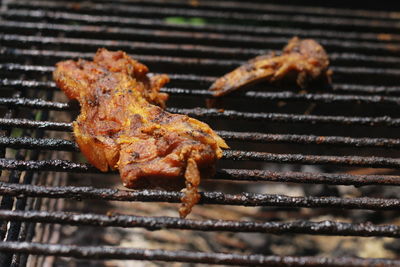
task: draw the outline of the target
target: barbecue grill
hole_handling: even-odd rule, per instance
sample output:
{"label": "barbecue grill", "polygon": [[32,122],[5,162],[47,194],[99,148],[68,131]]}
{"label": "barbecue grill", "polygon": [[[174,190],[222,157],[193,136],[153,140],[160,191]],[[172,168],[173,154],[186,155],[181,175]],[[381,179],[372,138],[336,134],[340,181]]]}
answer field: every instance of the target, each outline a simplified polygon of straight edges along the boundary
{"label": "barbecue grill", "polygon": [[[400,142],[398,109],[400,104],[400,12],[388,11],[380,7],[363,10],[350,10],[343,6],[310,6],[301,1],[294,4],[284,0],[281,4],[237,1],[120,0],[109,2],[98,0],[79,2],[2,0],[0,12],[0,86],[1,90],[0,185],[0,266],[68,266],[64,257],[72,258],[77,265],[94,260],[99,264],[112,260],[132,260],[158,262],[177,262],[234,265],[299,266],[400,266],[398,250],[400,194],[395,191],[400,184],[400,163],[399,154]],[[233,148],[225,151],[214,178],[205,181],[200,203],[187,220],[177,218],[176,207],[182,193],[158,190],[133,191],[122,188],[115,173],[102,174],[83,160],[71,135],[71,122],[79,109],[76,103],[68,102],[50,78],[55,62],[71,58],[90,59],[98,47],[123,50],[147,65],[153,73],[167,73],[172,80],[162,91],[170,94],[169,111],[192,116],[209,123]],[[326,48],[331,59],[334,81],[332,88],[312,88],[306,92],[276,88],[261,84],[226,97],[212,108],[205,106],[211,96],[207,89],[214,80],[254,56],[281,49],[294,35],[305,38],[314,38]],[[290,243],[298,237],[322,237],[326,244],[348,236],[360,242],[377,242],[386,253],[383,257],[375,254],[358,254],[359,246],[347,252],[339,252],[339,245],[330,252],[279,253],[272,248],[285,238]],[[162,230],[188,237],[180,246],[163,246],[152,248],[120,244],[118,239],[111,245],[96,236],[108,235],[109,240],[123,228],[133,236],[140,230],[150,243]],[[229,245],[204,251],[189,238],[192,233],[205,239],[228,238],[220,234],[232,234]],[[254,240],[266,239],[258,248],[237,245],[243,240]],[[91,243],[76,236],[87,231]],[[236,215],[223,216],[225,212]]]}

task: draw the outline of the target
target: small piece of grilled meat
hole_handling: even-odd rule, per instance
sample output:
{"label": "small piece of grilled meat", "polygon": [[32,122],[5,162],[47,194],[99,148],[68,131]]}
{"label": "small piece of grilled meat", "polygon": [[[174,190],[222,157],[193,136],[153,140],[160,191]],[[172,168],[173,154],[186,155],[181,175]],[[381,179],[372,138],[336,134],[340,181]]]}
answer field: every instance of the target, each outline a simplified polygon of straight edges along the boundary
{"label": "small piece of grilled meat", "polygon": [[294,36],[289,42],[283,50],[282,54],[278,56],[272,54],[259,56],[252,59],[240,67],[218,79],[211,85],[210,89],[215,97],[223,96],[230,92],[251,84],[262,81],[266,81],[272,83],[276,83],[297,84],[300,88],[305,88],[312,82],[330,82],[332,72],[328,70],[329,64],[328,56],[322,46],[315,41],[310,39],[302,40]]}
{"label": "small piece of grilled meat", "polygon": [[216,160],[222,157],[222,148],[228,147],[224,141],[206,124],[184,115],[172,114],[162,110],[169,95],[159,92],[160,88],[170,80],[166,75],[147,77],[148,67],[132,59],[122,51],[112,52],[100,48],[92,61],[79,60],[75,61],[69,60],[58,63],[53,74],[57,86],[62,89],[69,98],[79,100],[81,107],[81,113],[73,124],[73,129],[76,140],[82,152],[92,164],[102,171],[107,171],[111,169],[119,169],[124,186],[135,189],[160,187],[166,189],[180,189],[186,184],[185,192],[179,212],[181,217],[185,217],[199,200],[198,188],[200,181],[200,177],[208,177],[214,174]]}

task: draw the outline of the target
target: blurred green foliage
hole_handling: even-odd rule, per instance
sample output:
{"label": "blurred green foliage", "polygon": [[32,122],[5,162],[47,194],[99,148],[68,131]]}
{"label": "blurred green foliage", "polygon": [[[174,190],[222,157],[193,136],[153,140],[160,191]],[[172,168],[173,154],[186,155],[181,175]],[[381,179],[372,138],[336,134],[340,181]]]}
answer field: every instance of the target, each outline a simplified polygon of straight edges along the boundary
{"label": "blurred green foliage", "polygon": [[166,23],[174,24],[193,25],[205,25],[206,23],[206,21],[204,19],[195,17],[188,18],[184,17],[168,17],[164,19]]}

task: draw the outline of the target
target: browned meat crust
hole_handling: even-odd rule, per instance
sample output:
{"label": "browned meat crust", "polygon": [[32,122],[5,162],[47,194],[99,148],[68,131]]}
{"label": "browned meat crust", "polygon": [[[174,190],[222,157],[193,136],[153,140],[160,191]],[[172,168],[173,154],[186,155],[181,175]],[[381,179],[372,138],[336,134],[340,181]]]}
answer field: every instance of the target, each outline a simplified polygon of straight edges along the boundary
{"label": "browned meat crust", "polygon": [[129,188],[148,188],[161,187],[167,189],[173,189],[182,188],[185,180],[186,187],[180,210],[181,217],[185,217],[199,200],[198,188],[200,181],[200,177],[206,177],[213,174],[216,160],[223,156],[220,147],[227,148],[226,143],[206,124],[187,116],[168,113],[162,109],[165,105],[168,95],[158,91],[170,79],[165,75],[160,75],[149,78],[147,74],[148,70],[146,66],[132,59],[123,51],[111,52],[104,49],[99,49],[92,62],[83,60],[59,62],[53,75],[57,84],[69,98],[79,100],[81,107],[81,113],[73,124],[75,138],[82,152],[92,164],[101,170],[118,169],[124,185]]}
{"label": "browned meat crust", "polygon": [[259,56],[250,60],[245,64],[231,72],[218,79],[211,85],[210,89],[214,96],[223,96],[230,92],[251,84],[262,81],[266,81],[272,83],[282,82],[287,83],[295,83],[302,88],[305,88],[309,83],[317,81],[330,82],[331,71],[328,70],[329,64],[328,56],[322,46],[315,41],[310,39],[302,40],[296,37],[289,41],[288,45],[283,49],[283,53],[279,56],[272,55],[274,54]]}

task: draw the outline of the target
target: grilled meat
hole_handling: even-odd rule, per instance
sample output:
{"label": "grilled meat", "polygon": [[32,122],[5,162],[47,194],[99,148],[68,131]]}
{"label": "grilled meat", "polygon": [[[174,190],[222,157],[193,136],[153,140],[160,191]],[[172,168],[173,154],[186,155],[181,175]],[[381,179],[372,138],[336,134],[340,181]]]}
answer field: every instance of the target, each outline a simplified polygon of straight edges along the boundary
{"label": "grilled meat", "polygon": [[328,56],[322,46],[315,41],[310,39],[302,40],[296,37],[291,39],[284,49],[282,54],[278,56],[272,54],[259,56],[248,61],[247,63],[218,79],[211,85],[210,89],[216,97],[225,95],[230,92],[251,84],[262,81],[266,81],[272,83],[277,83],[282,82],[290,84],[294,83],[303,88],[307,87],[309,83],[319,81],[330,82],[331,71],[328,70],[329,64]]}
{"label": "grilled meat", "polygon": [[160,75],[149,78],[147,75],[148,67],[132,59],[122,51],[112,52],[99,48],[92,62],[83,60],[74,61],[69,60],[58,63],[53,75],[57,85],[62,89],[69,98],[79,100],[81,107],[81,113],[73,124],[73,129],[76,140],[82,152],[92,164],[102,171],[106,171],[110,169],[119,169],[124,186],[135,189],[160,187],[167,189],[173,189],[182,188],[186,184],[185,192],[179,212],[181,217],[185,217],[199,200],[198,188],[201,177],[211,176],[214,172],[216,160],[222,157],[222,148],[228,147],[224,141],[206,124],[184,115],[171,114],[163,110],[168,95],[158,91],[170,79],[165,75]]}

